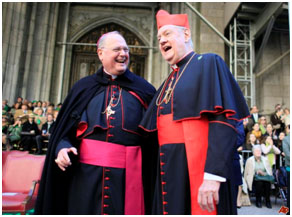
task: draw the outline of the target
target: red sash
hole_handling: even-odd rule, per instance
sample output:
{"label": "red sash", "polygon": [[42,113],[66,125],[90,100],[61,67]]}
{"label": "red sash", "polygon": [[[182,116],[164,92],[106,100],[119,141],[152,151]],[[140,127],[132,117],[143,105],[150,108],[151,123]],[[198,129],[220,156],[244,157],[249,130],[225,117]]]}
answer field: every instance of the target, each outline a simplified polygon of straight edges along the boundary
{"label": "red sash", "polygon": [[122,145],[106,142],[88,139],[83,139],[80,146],[80,157],[79,162],[104,167],[125,168],[126,173],[125,178],[126,176],[125,197],[125,215],[144,215],[144,200],[142,180],[142,165],[141,146],[129,146],[127,147]]}
{"label": "red sash", "polygon": [[216,209],[212,212],[208,212],[207,210],[203,211],[200,207],[198,203],[198,190],[203,181],[204,175],[204,171],[205,163],[207,155],[208,143],[208,130],[209,124],[207,118],[185,120],[178,122],[173,121],[173,117],[172,113],[167,115],[160,115],[157,120],[158,138],[160,146],[167,144],[184,143],[186,151],[190,184],[191,194],[191,215],[200,215],[204,214],[209,215],[216,215],[217,212]]}

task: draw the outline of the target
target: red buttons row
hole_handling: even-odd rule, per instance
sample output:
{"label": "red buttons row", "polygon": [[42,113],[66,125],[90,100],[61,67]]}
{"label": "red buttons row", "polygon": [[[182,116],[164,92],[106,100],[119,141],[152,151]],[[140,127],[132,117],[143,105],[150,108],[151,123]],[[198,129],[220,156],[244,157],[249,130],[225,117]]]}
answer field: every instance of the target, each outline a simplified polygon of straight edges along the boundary
{"label": "red buttons row", "polygon": [[105,177],[105,180],[110,180],[110,178],[109,177]]}
{"label": "red buttons row", "polygon": [[108,204],[104,204],[103,207],[105,207],[105,208],[110,206]]}
{"label": "red buttons row", "polygon": [[108,134],[108,137],[113,137],[115,135],[111,134]]}
{"label": "red buttons row", "polygon": [[105,200],[106,199],[110,198],[109,195],[104,195]]}
{"label": "red buttons row", "polygon": [[107,190],[111,187],[106,186],[103,188]]}
{"label": "red buttons row", "polygon": [[163,212],[164,215],[167,215],[169,213],[167,212]]}
{"label": "red buttons row", "polygon": [[164,165],[166,164],[163,162],[160,163],[162,167]]}
{"label": "red buttons row", "polygon": [[160,153],[160,156],[163,156],[164,154],[165,153]]}

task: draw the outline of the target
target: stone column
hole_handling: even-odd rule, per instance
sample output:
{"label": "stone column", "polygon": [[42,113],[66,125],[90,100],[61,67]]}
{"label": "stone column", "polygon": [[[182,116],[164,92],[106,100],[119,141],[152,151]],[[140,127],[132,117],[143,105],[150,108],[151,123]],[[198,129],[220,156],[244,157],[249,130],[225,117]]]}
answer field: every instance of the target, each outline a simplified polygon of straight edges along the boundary
{"label": "stone column", "polygon": [[3,49],[2,70],[3,73],[2,78],[3,98],[8,99],[9,103],[13,104],[17,96],[22,85],[22,77],[23,61],[25,57],[23,54],[23,50],[25,46],[26,42],[24,36],[26,31],[25,27],[27,8],[27,3],[22,3],[5,3],[3,10],[5,10],[3,21],[6,21],[3,24],[3,37],[2,41]]}

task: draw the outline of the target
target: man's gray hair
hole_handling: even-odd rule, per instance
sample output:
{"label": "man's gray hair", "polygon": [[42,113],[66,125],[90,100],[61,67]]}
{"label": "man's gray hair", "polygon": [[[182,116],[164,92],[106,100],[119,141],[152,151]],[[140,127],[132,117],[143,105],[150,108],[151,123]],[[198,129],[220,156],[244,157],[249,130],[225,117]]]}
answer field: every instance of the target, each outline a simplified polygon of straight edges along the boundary
{"label": "man's gray hair", "polygon": [[103,48],[105,46],[105,42],[108,37],[109,36],[114,34],[119,35],[123,38],[125,38],[119,33],[121,32],[115,31],[111,31],[113,32],[109,32],[102,35],[97,42],[97,48]]}

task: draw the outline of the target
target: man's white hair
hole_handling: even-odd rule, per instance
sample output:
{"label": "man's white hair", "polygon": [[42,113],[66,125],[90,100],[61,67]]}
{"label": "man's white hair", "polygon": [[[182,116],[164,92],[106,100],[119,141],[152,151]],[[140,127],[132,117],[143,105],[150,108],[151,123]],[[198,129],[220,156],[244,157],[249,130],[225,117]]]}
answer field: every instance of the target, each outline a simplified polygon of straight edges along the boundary
{"label": "man's white hair", "polygon": [[261,146],[262,145],[254,145],[252,149],[252,152],[254,152],[254,150],[258,150],[257,149],[262,151]]}
{"label": "man's white hair", "polygon": [[[181,31],[183,33],[185,32],[183,31],[187,29],[187,28],[182,26],[172,25],[174,27]],[[194,45],[193,44],[191,36],[189,40],[187,43],[190,47],[194,49]]]}

